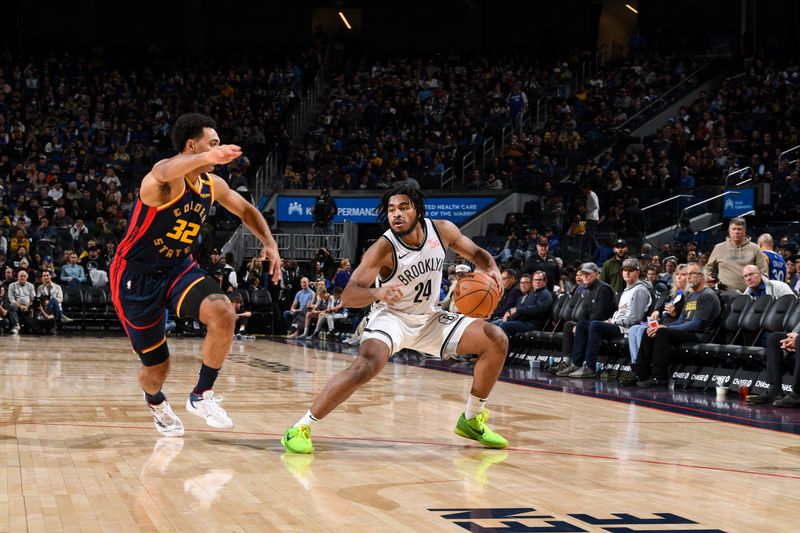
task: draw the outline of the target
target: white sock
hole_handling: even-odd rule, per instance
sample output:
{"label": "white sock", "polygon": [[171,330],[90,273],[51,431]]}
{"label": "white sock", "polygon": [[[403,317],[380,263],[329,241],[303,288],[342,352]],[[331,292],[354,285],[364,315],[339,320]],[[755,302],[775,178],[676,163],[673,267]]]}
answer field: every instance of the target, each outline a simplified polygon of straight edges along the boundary
{"label": "white sock", "polygon": [[312,425],[320,420],[313,416],[310,410],[306,411],[308,412],[292,427],[298,427],[301,425],[306,425],[310,428]]}
{"label": "white sock", "polygon": [[469,420],[475,417],[485,406],[487,399],[478,397],[470,394],[464,413],[465,419]]}

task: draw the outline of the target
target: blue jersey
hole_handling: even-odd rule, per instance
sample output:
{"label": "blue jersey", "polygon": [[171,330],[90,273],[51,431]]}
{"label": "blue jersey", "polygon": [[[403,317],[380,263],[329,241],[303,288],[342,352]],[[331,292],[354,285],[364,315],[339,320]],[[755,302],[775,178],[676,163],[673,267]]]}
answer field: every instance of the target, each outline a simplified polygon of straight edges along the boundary
{"label": "blue jersey", "polygon": [[769,279],[783,282],[786,281],[787,270],[785,261],[781,255],[773,251],[762,251],[767,261],[768,273]]}
{"label": "blue jersey", "polygon": [[184,192],[164,205],[156,207],[147,206],[138,198],[133,210],[126,234],[117,249],[117,257],[144,270],[153,271],[168,269],[180,263],[190,256],[201,227],[207,218],[214,200],[214,191],[212,178],[205,174],[200,174],[196,189],[185,177],[183,181]]}

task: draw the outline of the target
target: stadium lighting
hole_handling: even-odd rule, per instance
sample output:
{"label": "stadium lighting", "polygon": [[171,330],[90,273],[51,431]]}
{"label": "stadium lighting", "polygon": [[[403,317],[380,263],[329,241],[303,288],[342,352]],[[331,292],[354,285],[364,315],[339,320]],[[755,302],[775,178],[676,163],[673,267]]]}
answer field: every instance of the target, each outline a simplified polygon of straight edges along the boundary
{"label": "stadium lighting", "polygon": [[342,11],[339,11],[338,13],[341,19],[349,31],[350,30],[353,29],[352,28],[348,20],[345,15]]}
{"label": "stadium lighting", "polygon": [[638,10],[630,4],[625,4],[625,7],[629,9],[631,11],[636,14],[638,14]]}

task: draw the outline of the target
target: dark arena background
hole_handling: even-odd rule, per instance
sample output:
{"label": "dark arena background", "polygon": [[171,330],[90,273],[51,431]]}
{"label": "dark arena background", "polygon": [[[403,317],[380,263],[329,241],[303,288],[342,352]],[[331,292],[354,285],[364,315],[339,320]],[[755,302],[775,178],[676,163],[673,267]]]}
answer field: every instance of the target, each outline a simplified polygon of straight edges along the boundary
{"label": "dark arena background", "polygon": [[[363,2],[25,2],[10,0],[0,9],[0,458],[0,531],[401,531],[706,532],[795,531],[800,500],[800,363],[794,344],[800,325],[800,31],[800,4],[786,0],[675,0]],[[446,359],[404,348],[391,356],[388,366],[314,427],[314,454],[287,453],[280,437],[312,404],[329,379],[356,361],[369,309],[338,305],[366,251],[388,229],[375,215],[382,194],[402,184],[423,190],[428,218],[449,221],[495,259],[505,294],[489,318],[508,341],[505,363],[487,404],[492,428],[510,441],[507,449],[486,449],[453,433],[481,359],[465,346]],[[221,143],[239,145],[243,155],[213,171],[265,220],[281,254],[280,283],[272,284],[259,241],[237,216],[217,202],[199,223],[176,228],[195,262],[229,299],[237,318],[221,345],[233,344],[213,388],[236,425],[218,429],[194,417],[185,400],[218,332],[169,305],[152,319],[164,327],[172,366],[163,390],[186,429],[183,437],[160,435],[136,377],[142,367],[116,310],[113,264],[137,208],[141,183],[157,162],[177,155],[170,138],[177,118],[188,112],[211,116]],[[416,296],[457,315],[452,289],[476,264],[451,249],[445,254],[441,291],[421,285]]]}

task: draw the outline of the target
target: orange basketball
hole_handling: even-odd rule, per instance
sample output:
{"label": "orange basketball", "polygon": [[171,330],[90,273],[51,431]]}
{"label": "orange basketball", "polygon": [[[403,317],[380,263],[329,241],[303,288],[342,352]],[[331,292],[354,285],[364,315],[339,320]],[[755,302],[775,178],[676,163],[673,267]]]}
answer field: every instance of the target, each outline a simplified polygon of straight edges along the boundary
{"label": "orange basketball", "polygon": [[454,294],[455,305],[460,313],[470,317],[483,318],[491,314],[496,307],[502,295],[502,290],[490,276],[481,272],[467,273],[458,279]]}

